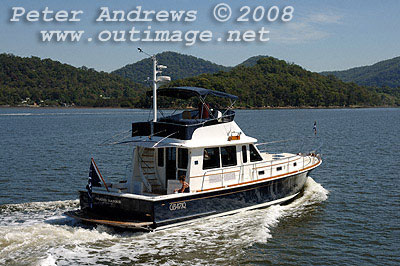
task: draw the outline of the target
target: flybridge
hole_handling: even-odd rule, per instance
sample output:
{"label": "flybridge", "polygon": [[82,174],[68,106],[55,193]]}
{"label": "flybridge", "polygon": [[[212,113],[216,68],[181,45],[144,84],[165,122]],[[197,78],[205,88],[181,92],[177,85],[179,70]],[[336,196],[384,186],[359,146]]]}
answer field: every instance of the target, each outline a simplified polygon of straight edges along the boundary
{"label": "flybridge", "polygon": [[[158,89],[158,83],[167,82],[171,80],[169,76],[158,76],[167,66],[158,64],[156,56],[148,54],[138,47],[138,51],[147,55],[153,60],[153,76],[151,80],[153,90],[148,92],[148,95],[153,97],[153,120],[146,122],[137,122],[132,124],[132,137],[139,136],[154,136],[187,140],[191,139],[194,132],[197,128],[207,126],[233,121],[235,113],[229,108],[225,110],[210,109],[210,107],[205,100],[208,95],[213,96],[230,99],[232,107],[238,97],[227,93],[196,87],[181,87]],[[157,114],[157,94],[174,98],[187,99],[197,96],[200,101],[200,106],[199,110],[185,111],[184,113],[169,116],[158,119]]]}
{"label": "flybridge", "polygon": [[203,127],[226,123],[234,121],[235,113],[233,110],[225,110],[223,116],[221,110],[215,110],[213,115],[211,112],[208,118],[199,118],[199,110],[193,110],[191,111],[185,111],[184,114],[178,114],[159,119],[157,122],[150,121],[148,122],[138,122],[132,123],[132,137],[143,136],[150,136],[165,137],[183,140],[191,140],[196,129]]}

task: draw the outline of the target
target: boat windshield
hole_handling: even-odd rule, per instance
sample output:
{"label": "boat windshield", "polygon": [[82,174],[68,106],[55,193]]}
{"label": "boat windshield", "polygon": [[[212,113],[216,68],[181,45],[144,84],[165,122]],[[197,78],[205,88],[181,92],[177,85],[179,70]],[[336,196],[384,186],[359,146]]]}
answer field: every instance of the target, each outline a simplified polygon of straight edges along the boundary
{"label": "boat windshield", "polygon": [[251,162],[262,161],[262,157],[261,156],[257,150],[254,146],[254,145],[250,144],[252,145],[249,145],[250,149],[250,160]]}

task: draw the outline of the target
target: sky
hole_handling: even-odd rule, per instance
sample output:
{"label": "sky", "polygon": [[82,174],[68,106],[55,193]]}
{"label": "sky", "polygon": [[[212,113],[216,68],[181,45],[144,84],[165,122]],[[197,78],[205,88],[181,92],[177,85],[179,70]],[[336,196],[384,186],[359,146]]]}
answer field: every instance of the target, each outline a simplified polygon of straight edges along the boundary
{"label": "sky", "polygon": [[[23,57],[37,56],[41,58],[49,58],[78,67],[83,66],[109,72],[147,57],[136,50],[138,46],[151,55],[165,51],[173,51],[198,57],[226,66],[234,66],[254,55],[268,55],[300,65],[308,70],[319,72],[323,71],[342,70],[358,66],[368,65],[400,55],[400,1],[396,0],[336,0],[305,0],[301,1],[247,0],[237,1],[221,0],[197,1],[191,0],[149,0],[145,1],[119,0],[110,1],[80,0],[61,1],[57,0],[40,1],[28,0],[0,0],[0,53],[11,53]],[[97,21],[104,6],[111,12],[120,10],[127,14],[131,11],[137,10],[140,5],[142,11],[166,12],[169,17],[171,11],[195,12],[195,19],[191,21],[164,21],[157,21],[155,15],[150,15],[152,21]],[[152,34],[157,30],[180,31],[183,37],[187,31],[212,32],[212,40],[202,42],[198,40],[191,46],[186,41],[166,42],[143,41],[144,32],[150,25]],[[84,31],[83,36],[79,42],[65,41],[43,41],[41,31]],[[229,31],[238,30],[241,35],[248,31],[253,32],[259,40],[259,32],[262,28],[270,33],[264,35],[264,41],[255,40],[232,42],[226,42]],[[141,32],[135,36],[141,40],[130,41],[129,36],[122,42],[107,40],[107,32],[122,31],[128,34],[132,27]],[[230,5],[231,17],[225,21],[216,21],[214,9],[220,4]],[[58,17],[62,20],[64,12],[71,19],[71,11],[83,11],[76,17],[78,21],[55,21],[55,13],[64,10]],[[293,6],[292,17],[286,8],[286,22],[281,20],[285,7]],[[45,17],[54,21],[44,21],[43,11],[46,7],[54,12]],[[217,15],[221,15],[220,20],[226,18],[226,9],[221,9]],[[237,21],[241,16],[249,21]],[[27,16],[28,12],[32,21],[28,21]],[[12,21],[14,14],[17,21]]]}

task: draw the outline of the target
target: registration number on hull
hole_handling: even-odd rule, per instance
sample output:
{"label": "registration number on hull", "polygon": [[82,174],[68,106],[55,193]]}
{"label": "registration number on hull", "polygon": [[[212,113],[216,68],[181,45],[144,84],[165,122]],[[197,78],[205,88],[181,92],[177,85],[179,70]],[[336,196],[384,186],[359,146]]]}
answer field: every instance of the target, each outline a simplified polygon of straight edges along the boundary
{"label": "registration number on hull", "polygon": [[170,203],[169,207],[170,211],[174,211],[184,209],[186,209],[186,202],[181,202],[177,203]]}

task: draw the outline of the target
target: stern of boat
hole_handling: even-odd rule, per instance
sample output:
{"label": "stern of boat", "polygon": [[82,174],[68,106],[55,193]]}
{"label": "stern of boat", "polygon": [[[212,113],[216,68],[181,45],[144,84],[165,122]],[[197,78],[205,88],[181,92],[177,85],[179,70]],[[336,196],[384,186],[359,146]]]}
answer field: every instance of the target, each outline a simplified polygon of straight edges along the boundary
{"label": "stern of boat", "polygon": [[133,223],[146,223],[146,226],[153,225],[154,219],[154,206],[153,202],[149,200],[131,197],[125,197],[121,195],[115,195],[112,193],[100,193],[92,192],[92,197],[90,198],[87,191],[79,191],[80,197],[80,216],[89,219],[94,219],[108,221],[114,221],[114,224],[108,224],[119,227],[122,227],[117,224],[122,222]]}

